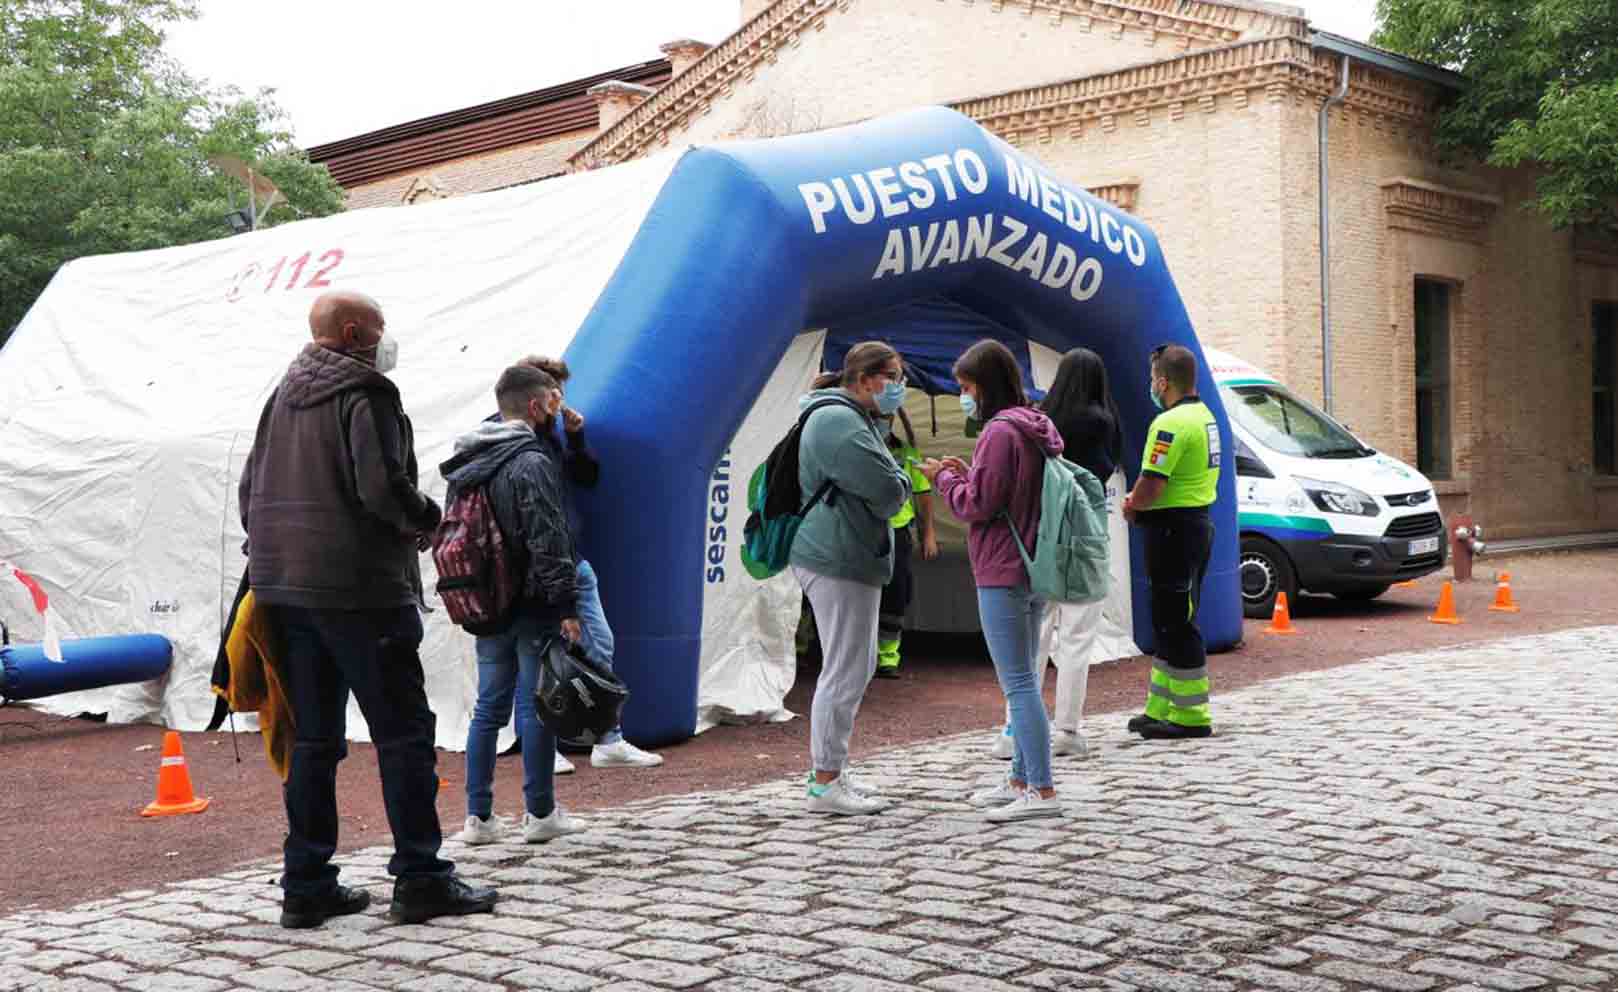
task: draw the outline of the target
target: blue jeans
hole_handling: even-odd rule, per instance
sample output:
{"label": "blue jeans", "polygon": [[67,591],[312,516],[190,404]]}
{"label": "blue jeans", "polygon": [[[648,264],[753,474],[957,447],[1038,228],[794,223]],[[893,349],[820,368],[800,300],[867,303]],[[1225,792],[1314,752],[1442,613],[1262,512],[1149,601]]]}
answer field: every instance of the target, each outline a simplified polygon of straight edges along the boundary
{"label": "blue jeans", "polygon": [[526,812],[538,818],[548,817],[555,807],[554,786],[555,738],[536,717],[535,696],[538,687],[542,645],[551,636],[560,636],[558,628],[527,618],[518,618],[506,633],[476,638],[479,682],[478,697],[469,727],[466,751],[468,815],[486,819],[493,813],[493,779],[499,731],[510,721],[514,703],[524,765],[524,795]]}
{"label": "blue jeans", "polygon": [[[581,559],[576,567],[577,603],[578,618],[582,633],[582,646],[592,659],[611,669],[615,650],[614,635],[606,618],[601,601],[597,576],[589,562]],[[603,745],[612,744],[622,738],[621,728],[616,727],[604,734],[598,743]]]}
{"label": "blue jeans", "polygon": [[982,588],[977,589],[981,623],[1000,685],[1008,703],[1015,748],[1010,775],[1013,779],[1027,783],[1032,788],[1052,788],[1049,722],[1035,674],[1044,604],[1025,586]]}
{"label": "blue jeans", "polygon": [[336,799],[336,767],[346,756],[346,706],[351,691],[364,717],[377,752],[384,802],[395,845],[388,872],[402,878],[450,874],[454,865],[438,856],[441,834],[435,803],[437,788],[434,715],[429,706],[418,650],[424,630],[415,606],[351,611],[271,605],[270,612],[280,637],[282,670],[295,723],[294,745],[283,792],[287,819],[282,886],[288,895],[318,897],[332,892],[337,883],[338,869],[330,863],[338,843],[339,820]]}

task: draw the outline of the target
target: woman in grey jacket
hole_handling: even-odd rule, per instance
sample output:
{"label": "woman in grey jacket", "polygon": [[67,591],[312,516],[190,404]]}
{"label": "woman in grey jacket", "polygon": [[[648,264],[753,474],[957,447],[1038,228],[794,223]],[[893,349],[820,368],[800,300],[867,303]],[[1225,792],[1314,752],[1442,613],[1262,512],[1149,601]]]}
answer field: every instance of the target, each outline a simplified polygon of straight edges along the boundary
{"label": "woman in grey jacket", "polygon": [[881,589],[891,579],[893,560],[890,518],[912,497],[910,480],[889,454],[874,419],[892,414],[902,403],[906,389],[900,355],[886,343],[866,342],[849,349],[842,373],[822,375],[802,405],[833,399],[810,414],[800,436],[799,481],[803,494],[816,493],[828,481],[832,486],[805,518],[795,537],[789,561],[812,608],[822,647],[822,667],[811,708],[811,749],[814,769],[808,780],[806,803],[809,812],[842,815],[878,813],[887,803],[851,782],[845,772],[854,719],[877,664],[876,643]]}

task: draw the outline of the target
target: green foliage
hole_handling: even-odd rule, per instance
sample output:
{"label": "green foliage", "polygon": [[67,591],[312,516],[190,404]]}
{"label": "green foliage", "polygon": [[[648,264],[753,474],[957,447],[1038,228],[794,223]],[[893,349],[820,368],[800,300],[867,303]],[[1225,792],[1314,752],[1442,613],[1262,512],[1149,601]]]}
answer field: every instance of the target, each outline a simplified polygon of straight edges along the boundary
{"label": "green foliage", "polygon": [[282,190],[286,200],[268,213],[266,225],[342,210],[342,192],[323,167],[313,164],[293,146],[283,113],[267,89],[251,97],[235,90],[211,90],[188,76],[162,52],[163,27],[197,15],[192,0],[0,0],[0,344],[62,264],[85,255],[165,247],[228,235],[230,204],[245,205],[245,188],[210,165],[209,156],[226,153],[250,163]]}
{"label": "green foliage", "polygon": [[1615,0],[1378,0],[1379,29],[1373,40],[1384,47],[1465,73],[1469,86],[1444,109],[1438,128],[1438,139],[1445,148],[1475,154],[1500,167],[1534,164],[1541,170],[1536,205],[1558,227],[1584,223],[1618,226],[1618,12]]}

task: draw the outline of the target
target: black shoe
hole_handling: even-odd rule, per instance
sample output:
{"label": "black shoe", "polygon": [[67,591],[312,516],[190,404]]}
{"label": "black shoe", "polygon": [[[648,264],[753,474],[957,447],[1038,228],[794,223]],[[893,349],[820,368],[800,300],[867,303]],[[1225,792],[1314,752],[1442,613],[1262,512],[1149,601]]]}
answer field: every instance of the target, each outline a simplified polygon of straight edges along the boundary
{"label": "black shoe", "polygon": [[1139,732],[1145,740],[1182,740],[1207,738],[1212,735],[1212,726],[1187,726],[1158,721],[1142,728]]}
{"label": "black shoe", "polygon": [[491,912],[497,899],[497,890],[492,887],[472,887],[455,875],[448,875],[398,879],[395,883],[393,896],[388,915],[395,922],[418,924],[439,916],[457,916]]}
{"label": "black shoe", "polygon": [[896,664],[892,666],[878,666],[875,673],[876,678],[891,679],[900,679],[899,668]]}
{"label": "black shoe", "polygon": [[1161,722],[1156,719],[1141,713],[1131,718],[1126,725],[1127,732],[1138,734],[1143,734],[1145,728]]}
{"label": "black shoe", "polygon": [[329,918],[360,913],[368,907],[371,901],[371,894],[367,890],[339,885],[329,893],[319,896],[284,895],[280,926],[287,929],[305,929],[319,927]]}

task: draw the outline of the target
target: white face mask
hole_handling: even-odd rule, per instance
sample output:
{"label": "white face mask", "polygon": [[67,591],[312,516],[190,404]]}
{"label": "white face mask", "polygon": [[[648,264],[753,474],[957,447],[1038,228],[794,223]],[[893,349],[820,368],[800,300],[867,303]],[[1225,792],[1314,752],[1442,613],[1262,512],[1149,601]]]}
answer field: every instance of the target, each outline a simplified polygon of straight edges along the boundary
{"label": "white face mask", "polygon": [[386,375],[397,367],[398,357],[398,343],[396,338],[384,333],[378,342],[375,351],[375,370]]}

